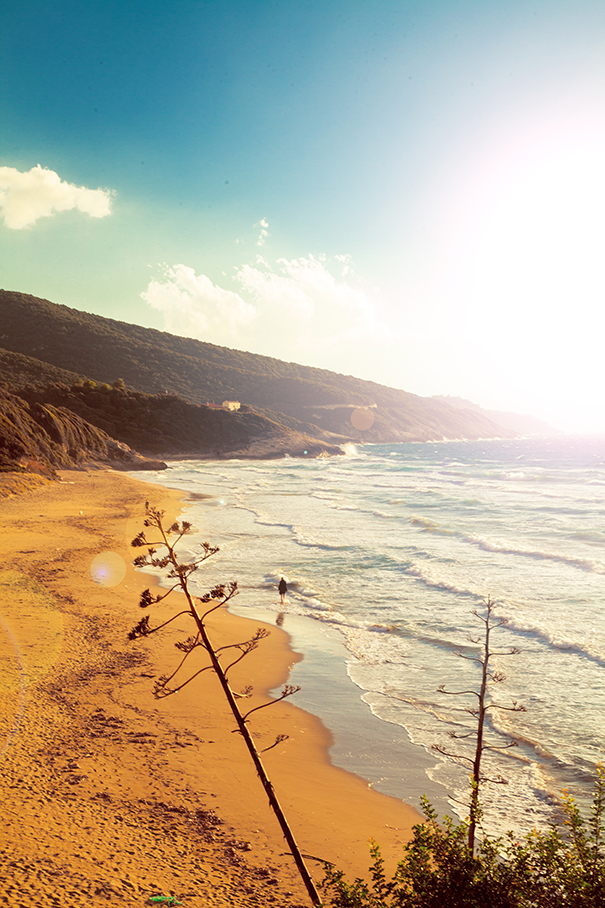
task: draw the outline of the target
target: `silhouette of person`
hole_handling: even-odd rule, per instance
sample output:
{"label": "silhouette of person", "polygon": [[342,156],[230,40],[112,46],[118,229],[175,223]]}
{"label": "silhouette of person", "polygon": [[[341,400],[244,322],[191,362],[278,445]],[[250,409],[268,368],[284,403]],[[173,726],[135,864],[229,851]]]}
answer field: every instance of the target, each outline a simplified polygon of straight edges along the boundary
{"label": "silhouette of person", "polygon": [[281,600],[281,605],[285,604],[285,598],[287,591],[287,585],[285,580],[282,576],[278,588],[280,594]]}

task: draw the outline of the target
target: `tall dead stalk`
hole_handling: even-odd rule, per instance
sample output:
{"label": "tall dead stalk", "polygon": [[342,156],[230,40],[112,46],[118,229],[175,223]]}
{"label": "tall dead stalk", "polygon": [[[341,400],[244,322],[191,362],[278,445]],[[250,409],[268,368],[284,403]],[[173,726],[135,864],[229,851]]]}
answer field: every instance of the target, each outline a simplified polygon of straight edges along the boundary
{"label": "tall dead stalk", "polygon": [[489,686],[505,680],[505,674],[490,669],[490,660],[495,656],[517,655],[520,651],[515,647],[500,651],[491,649],[490,640],[491,632],[507,624],[506,618],[494,616],[495,602],[488,597],[485,601],[485,613],[481,614],[478,610],[472,610],[472,614],[485,624],[482,636],[468,638],[471,643],[480,644],[480,653],[475,656],[466,655],[459,651],[455,653],[460,657],[476,663],[481,667],[481,682],[479,690],[448,691],[443,684],[438,689],[440,693],[458,696],[471,695],[477,699],[477,705],[473,707],[466,707],[465,711],[476,719],[476,729],[466,733],[450,732],[452,739],[463,739],[475,736],[475,752],[472,758],[464,754],[450,752],[440,745],[432,745],[440,753],[471,765],[471,791],[468,836],[468,848],[472,855],[474,850],[476,827],[480,815],[479,800],[479,790],[483,781],[506,785],[506,780],[500,776],[488,777],[481,774],[481,765],[484,752],[489,749],[503,750],[516,746],[516,742],[511,740],[497,748],[485,742],[484,736],[486,719],[489,710],[496,709],[514,712],[526,711],[524,706],[514,701],[508,706],[496,702],[489,697]]}
{"label": "tall dead stalk", "polygon": [[[169,675],[162,676],[156,683],[155,697],[165,697],[177,692],[205,670],[212,669],[219,680],[224,694],[279,824],[313,905],[319,906],[321,902],[317,891],[248,728],[248,720],[252,713],[292,695],[301,688],[286,685],[277,699],[244,712],[240,710],[238,700],[244,700],[251,693],[251,686],[239,694],[231,688],[228,678],[229,671],[258,646],[259,642],[270,633],[260,627],[249,640],[215,648],[209,637],[206,621],[209,615],[228,604],[237,593],[237,583],[219,585],[203,596],[193,596],[189,589],[189,579],[207,559],[219,551],[204,541],[199,557],[185,563],[176,554],[175,547],[191,528],[189,522],[175,523],[166,530],[163,525],[164,512],[148,506],[144,526],[156,532],[159,539],[148,540],[144,530],[132,541],[132,547],[147,547],[147,553],[134,559],[134,564],[139,567],[152,567],[165,570],[172,584],[167,591],[153,595],[148,588],[141,594],[140,605],[144,609],[164,599],[176,590],[184,594],[188,607],[157,627],[149,627],[149,615],[145,616],[129,633],[130,640],[147,636],[160,630],[182,615],[189,615],[195,623],[195,633],[186,640],[175,644],[184,654],[177,668]],[[181,683],[176,683],[176,676],[184,667],[191,653],[201,647],[209,656],[210,664],[195,672]],[[226,655],[232,656],[232,661],[224,667],[219,660]],[[271,748],[287,737],[279,734]]]}

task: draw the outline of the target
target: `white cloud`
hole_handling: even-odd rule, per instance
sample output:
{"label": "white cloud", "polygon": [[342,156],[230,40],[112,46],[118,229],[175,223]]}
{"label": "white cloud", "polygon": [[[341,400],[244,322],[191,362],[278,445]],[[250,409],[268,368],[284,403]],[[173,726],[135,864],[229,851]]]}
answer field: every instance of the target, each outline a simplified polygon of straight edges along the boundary
{"label": "white cloud", "polygon": [[[164,315],[166,329],[181,335],[186,334],[218,344],[230,343],[257,352],[336,369],[353,369],[347,363],[367,354],[372,346],[379,350],[394,339],[394,334],[379,321],[373,297],[376,291],[368,287],[354,274],[348,255],[330,263],[326,256],[310,256],[291,260],[281,259],[272,264],[258,254],[255,264],[244,264],[236,272],[234,279],[239,292],[218,287],[205,275],[196,275],[193,269],[182,264],[164,268],[162,279],[152,279],[142,298]],[[324,355],[329,349],[331,362]]]}
{"label": "white cloud", "polygon": [[21,172],[12,167],[0,166],[0,213],[7,227],[14,229],[21,229],[33,225],[39,218],[51,216],[58,212],[76,209],[98,219],[110,215],[110,203],[112,192],[104,189],[89,189],[73,185],[61,180],[56,172],[37,165],[27,172]]}
{"label": "white cloud", "polygon": [[205,339],[210,332],[213,336],[218,332],[227,330],[232,333],[242,326],[250,323],[256,316],[256,308],[243,300],[237,293],[217,287],[206,275],[196,275],[193,268],[178,263],[173,267],[164,266],[164,280],[151,279],[147,290],[140,295],[147,303],[164,314],[166,329],[180,335],[191,335]]}
{"label": "white cloud", "polygon": [[298,285],[296,281],[290,279],[287,275],[276,273],[270,269],[263,271],[259,268],[248,264],[241,266],[236,275],[236,279],[245,291],[257,300],[276,308],[280,308],[299,321],[309,321],[314,316],[314,301],[308,294],[303,286]]}
{"label": "white cloud", "polygon": [[260,228],[260,232],[257,241],[256,246],[261,246],[265,244],[266,239],[269,235],[268,226],[269,228],[268,222],[266,218],[262,218],[259,222],[254,225],[255,228]]}
{"label": "white cloud", "polygon": [[335,257],[339,263],[341,274],[339,278],[332,275],[326,256],[311,256],[291,260],[279,259],[274,267],[259,268],[244,264],[237,273],[236,278],[244,290],[255,298],[258,306],[274,308],[290,319],[297,319],[303,332],[298,341],[298,346],[310,343],[326,348],[347,341],[390,339],[391,334],[379,321],[371,294],[377,292],[364,286],[352,271],[348,255]]}

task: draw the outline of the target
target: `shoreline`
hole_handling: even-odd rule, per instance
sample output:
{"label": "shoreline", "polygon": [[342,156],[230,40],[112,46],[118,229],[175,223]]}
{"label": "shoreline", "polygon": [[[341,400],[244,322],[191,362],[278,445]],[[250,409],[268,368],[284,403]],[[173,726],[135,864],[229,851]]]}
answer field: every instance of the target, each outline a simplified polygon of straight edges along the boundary
{"label": "shoreline", "polygon": [[[179,694],[159,702],[152,697],[153,678],[175,663],[174,642],[191,631],[178,619],[176,631],[129,643],[124,635],[141,617],[137,596],[153,579],[134,570],[129,542],[142,528],[145,499],[168,512],[171,520],[182,512],[183,493],[121,473],[96,471],[88,473],[62,472],[63,483],[49,483],[1,500],[0,528],[6,559],[0,577],[5,592],[0,639],[4,667],[0,703],[5,823],[0,838],[0,855],[12,864],[7,895],[38,908],[56,904],[56,892],[68,892],[71,905],[107,904],[107,897],[119,896],[123,904],[140,905],[143,895],[174,894],[188,905],[245,906],[267,902],[267,881],[271,879],[271,903],[279,907],[309,904],[292,862],[283,856],[286,846],[243,745],[232,732],[232,722],[215,679],[206,672]],[[288,701],[256,714],[251,729],[263,748],[284,732],[290,737],[262,757],[303,852],[334,862],[350,876],[366,876],[369,863],[368,838],[378,839],[388,864],[395,863],[420,814],[398,800],[372,791],[364,780],[330,764],[331,735],[319,719]],[[271,637],[247,658],[235,687],[254,678],[257,701],[288,680],[290,669],[300,658],[291,650],[288,635],[273,625]],[[213,639],[219,644],[251,636],[258,622],[222,611],[211,622]],[[93,582],[90,561],[101,552],[110,552],[125,561],[125,577],[112,587]],[[317,882],[323,874],[318,864],[308,863]],[[172,614],[168,604],[156,607]]]}
{"label": "shoreline", "polygon": [[[421,744],[413,742],[406,727],[379,717],[363,695],[367,692],[350,675],[357,661],[340,629],[297,610],[295,597],[292,612],[288,603],[284,609],[270,591],[277,588],[278,570],[274,585],[267,585],[267,577],[260,581],[255,567],[253,577],[246,573],[240,588],[242,595],[229,604],[229,613],[287,632],[290,648],[300,656],[292,667],[289,680],[302,688],[290,702],[316,717],[330,730],[329,759],[333,765],[362,778],[373,790],[398,799],[415,809],[419,818],[422,797],[427,796],[439,816],[453,815],[448,789],[430,776],[437,762],[434,755]],[[241,511],[233,508],[233,502],[214,488],[211,495],[194,491],[189,478],[184,482],[158,473],[153,482],[179,491],[184,495],[182,516],[191,523],[193,540],[209,539],[221,547],[221,566],[213,573],[213,583],[240,576],[238,558],[231,550],[232,534],[256,535],[255,519],[242,521]]]}

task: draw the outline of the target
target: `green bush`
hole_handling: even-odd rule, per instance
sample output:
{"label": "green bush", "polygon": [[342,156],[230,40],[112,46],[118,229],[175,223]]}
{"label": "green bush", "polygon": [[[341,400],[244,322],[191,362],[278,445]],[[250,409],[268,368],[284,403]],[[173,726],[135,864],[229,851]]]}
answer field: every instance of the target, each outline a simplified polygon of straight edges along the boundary
{"label": "green bush", "polygon": [[593,806],[588,819],[582,816],[574,799],[564,791],[563,809],[565,818],[563,828],[553,825],[545,830],[534,830],[518,841],[512,833],[498,839],[483,837],[474,857],[468,846],[468,823],[457,823],[446,817],[441,825],[428,800],[422,799],[426,821],[414,827],[412,840],[404,846],[404,854],[391,878],[387,879],[379,846],[373,843],[371,849],[370,882],[358,878],[352,884],[345,881],[343,873],[327,863],[322,888],[328,899],[324,904],[333,908],[605,908],[605,827],[603,820],[605,805],[605,769],[601,764],[597,769]]}

